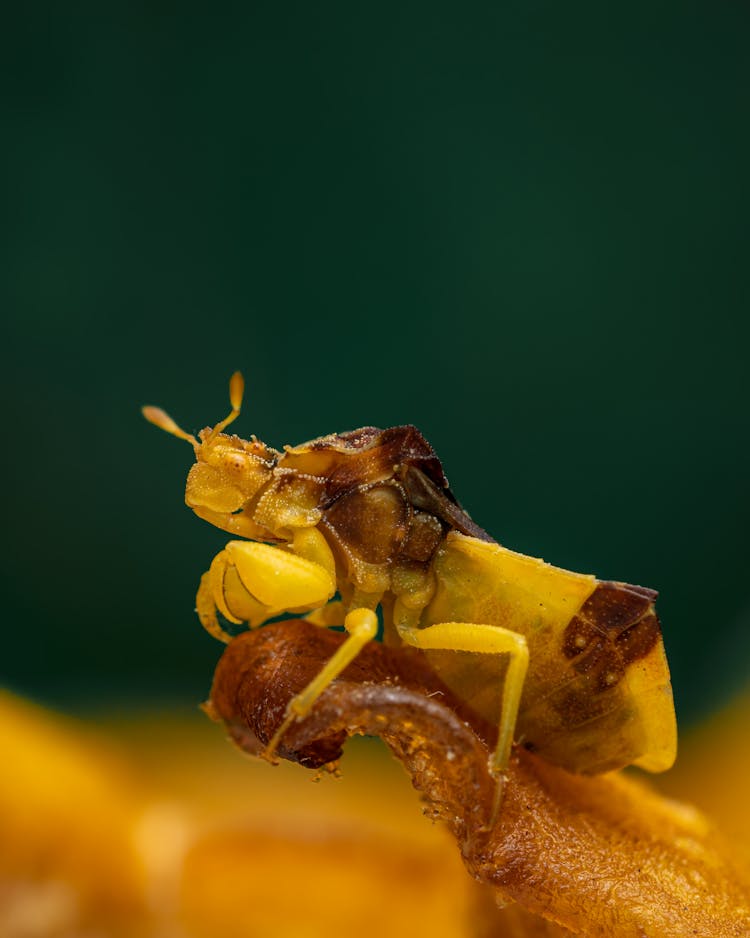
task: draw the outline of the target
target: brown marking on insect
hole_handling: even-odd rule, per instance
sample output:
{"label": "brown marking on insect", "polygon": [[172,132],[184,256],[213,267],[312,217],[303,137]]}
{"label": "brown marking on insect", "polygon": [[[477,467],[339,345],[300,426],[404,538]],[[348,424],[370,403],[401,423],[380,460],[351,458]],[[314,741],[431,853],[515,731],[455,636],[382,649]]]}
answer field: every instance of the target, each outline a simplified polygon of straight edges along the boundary
{"label": "brown marking on insect", "polygon": [[292,468],[312,471],[326,476],[327,496],[333,501],[351,487],[366,482],[373,482],[385,478],[394,478],[404,466],[413,466],[424,474],[449,501],[457,505],[457,500],[451,491],[439,459],[431,446],[416,427],[405,425],[383,430],[370,426],[339,434],[331,434],[294,447],[286,447],[281,464]]}
{"label": "brown marking on insect", "polygon": [[636,622],[645,612],[653,602],[658,594],[654,591],[638,587],[634,588],[627,584],[603,581],[586,601],[579,611],[578,615],[608,630],[619,630]]}
{"label": "brown marking on insect", "polygon": [[409,530],[411,510],[401,486],[385,483],[349,491],[324,511],[323,522],[349,549],[365,562],[375,564],[386,563],[397,554]]}
{"label": "brown marking on insect", "polygon": [[[350,449],[346,459],[338,459],[326,479],[326,495],[332,502],[351,488],[361,483],[393,478],[400,465],[415,465],[427,473],[442,489],[448,487],[440,462],[429,444],[414,427],[407,426],[388,429],[368,437],[366,444],[360,447]],[[336,440],[332,446],[336,452]],[[371,432],[376,428],[368,428]]]}
{"label": "brown marking on insect", "polygon": [[579,674],[593,676],[592,690],[604,692],[616,686],[623,676],[628,665],[648,654],[660,639],[661,631],[658,619],[653,610],[653,601],[657,595],[656,591],[620,583],[606,581],[599,584],[567,626],[563,636],[562,650],[566,658],[573,660],[573,668]]}
{"label": "brown marking on insect", "polygon": [[425,563],[429,561],[439,545],[443,535],[443,528],[439,520],[431,513],[419,510],[414,510],[407,535],[401,547],[401,553],[404,558],[414,561]]}
{"label": "brown marking on insect", "polygon": [[607,703],[605,698],[598,694],[592,694],[587,686],[581,689],[573,689],[565,692],[555,704],[555,708],[560,715],[562,724],[569,729],[588,724],[603,717],[611,708]]}
{"label": "brown marking on insect", "polygon": [[593,647],[599,647],[603,636],[593,623],[574,614],[564,633],[563,652],[567,658],[575,658]]}
{"label": "brown marking on insect", "polygon": [[661,637],[661,627],[656,614],[652,612],[644,616],[635,624],[619,634],[615,640],[615,646],[619,650],[625,664],[629,664],[646,656],[654,647]]}
{"label": "brown marking on insect", "polygon": [[[450,488],[437,455],[418,429],[409,424],[384,430],[369,426],[345,433],[331,434],[298,446],[286,448],[276,470],[310,474],[319,479],[323,492],[320,505],[323,515],[321,528],[329,536],[334,553],[345,561],[352,555],[369,564],[399,563],[399,557],[429,562],[446,531],[450,529],[488,541],[493,539],[474,523],[459,505]],[[424,521],[414,522],[415,510],[434,519],[427,530]],[[401,495],[404,507],[397,507],[394,493],[397,488]],[[393,487],[388,495],[383,495],[380,486]],[[368,496],[362,493],[377,490],[381,494]]]}
{"label": "brown marking on insect", "polygon": [[468,536],[472,536],[484,541],[495,543],[494,538],[476,524],[450,494],[449,490],[439,489],[432,478],[415,466],[402,466],[399,475],[403,482],[412,505],[430,512],[443,521],[450,527]]}

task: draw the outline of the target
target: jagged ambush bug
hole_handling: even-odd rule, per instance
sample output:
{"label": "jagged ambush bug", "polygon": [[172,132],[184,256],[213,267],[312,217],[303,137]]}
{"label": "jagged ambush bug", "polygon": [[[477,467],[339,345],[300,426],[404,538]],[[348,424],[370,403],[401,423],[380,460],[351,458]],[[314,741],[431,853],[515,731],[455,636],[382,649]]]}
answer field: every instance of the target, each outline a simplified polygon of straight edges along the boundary
{"label": "jagged ambush bug", "polygon": [[200,517],[233,536],[202,577],[197,595],[197,611],[204,628],[223,641],[231,640],[218,618],[253,629],[284,613],[299,613],[321,627],[343,625],[349,636],[309,685],[289,702],[286,715],[265,753],[270,759],[291,723],[307,715],[318,697],[378,632],[377,608],[382,610],[385,641],[422,648],[443,683],[482,718],[498,725],[497,742],[489,765],[498,778],[508,764],[513,740],[572,772],[595,774],[634,764],[655,772],[669,769],[676,756],[676,726],[669,673],[652,590],[563,570],[505,548],[472,521],[453,496],[435,452],[414,426],[363,429],[325,436],[278,452],[253,437],[250,441],[223,432],[239,413],[245,384],[237,372],[230,379],[231,412],[224,420],[192,437],[157,407],[142,410],[151,423],[193,445],[196,459],[187,478],[186,503]]}

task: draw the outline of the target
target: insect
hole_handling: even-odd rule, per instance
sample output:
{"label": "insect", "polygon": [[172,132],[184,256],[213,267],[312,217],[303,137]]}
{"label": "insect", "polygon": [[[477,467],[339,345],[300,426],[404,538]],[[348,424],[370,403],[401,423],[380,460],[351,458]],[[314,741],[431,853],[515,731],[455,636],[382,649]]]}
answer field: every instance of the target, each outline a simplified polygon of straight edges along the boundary
{"label": "insect", "polygon": [[489,767],[500,778],[507,765],[514,740],[572,772],[595,774],[634,764],[653,772],[669,769],[676,756],[676,726],[669,672],[652,590],[567,571],[503,547],[469,518],[451,491],[435,452],[415,427],[365,427],[277,451],[253,437],[248,441],[224,432],[240,413],[245,384],[239,371],[230,380],[231,411],[225,419],[194,436],[184,431],[159,407],[142,409],[150,423],[192,444],[196,459],[188,474],[185,500],[195,514],[233,536],[201,579],[195,603],[201,623],[217,639],[231,640],[218,618],[255,628],[284,613],[302,614],[321,627],[343,625],[348,636],[310,684],[293,699],[265,754],[271,758],[291,723],[309,713],[317,698],[377,633],[380,607],[385,641],[422,648],[442,681],[482,718],[496,722],[499,731]]}

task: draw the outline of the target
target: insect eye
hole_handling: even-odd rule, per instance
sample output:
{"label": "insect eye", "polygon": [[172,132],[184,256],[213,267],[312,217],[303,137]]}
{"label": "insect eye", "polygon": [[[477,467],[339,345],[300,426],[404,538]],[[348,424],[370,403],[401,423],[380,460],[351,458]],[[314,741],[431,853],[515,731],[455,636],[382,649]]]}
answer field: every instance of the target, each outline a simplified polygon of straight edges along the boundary
{"label": "insect eye", "polygon": [[245,453],[228,446],[216,446],[207,461],[222,472],[231,475],[239,475],[243,473],[252,462],[252,458]]}

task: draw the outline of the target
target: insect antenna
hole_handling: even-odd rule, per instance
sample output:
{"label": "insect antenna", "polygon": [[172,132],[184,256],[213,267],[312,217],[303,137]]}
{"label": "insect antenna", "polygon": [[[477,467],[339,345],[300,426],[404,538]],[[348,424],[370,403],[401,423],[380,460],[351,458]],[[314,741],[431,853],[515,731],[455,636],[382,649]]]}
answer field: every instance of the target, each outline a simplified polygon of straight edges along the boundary
{"label": "insect antenna", "polygon": [[240,371],[235,371],[230,378],[229,387],[229,393],[232,409],[228,416],[223,420],[216,424],[208,437],[207,442],[212,440],[239,416],[243,398],[245,385],[243,376]]}
{"label": "insect antenna", "polygon": [[194,436],[181,429],[173,419],[162,409],[158,407],[148,405],[141,408],[142,413],[146,420],[168,433],[189,442],[196,448],[199,444]]}

